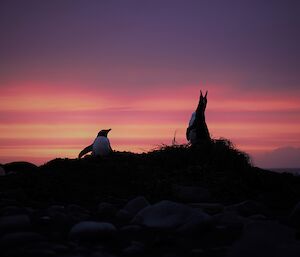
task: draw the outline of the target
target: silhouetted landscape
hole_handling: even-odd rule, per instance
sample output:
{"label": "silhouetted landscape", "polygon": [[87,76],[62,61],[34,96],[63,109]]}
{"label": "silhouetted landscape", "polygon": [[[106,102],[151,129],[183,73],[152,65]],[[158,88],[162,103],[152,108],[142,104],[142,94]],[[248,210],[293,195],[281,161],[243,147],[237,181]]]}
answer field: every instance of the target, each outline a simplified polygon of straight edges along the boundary
{"label": "silhouetted landscape", "polygon": [[182,145],[163,146],[159,149],[147,153],[115,152],[106,157],[87,156],[82,159],[54,159],[39,167],[25,162],[18,162],[1,165],[6,174],[0,177],[0,244],[2,256],[199,256],[299,256],[300,246],[298,239],[300,224],[300,178],[287,173],[281,174],[253,167],[247,154],[239,151],[228,140],[220,139],[196,146]]}
{"label": "silhouetted landscape", "polygon": [[300,145],[300,93],[299,59],[300,0],[269,1],[253,0],[249,1],[141,0],[88,1],[78,0],[0,0],[0,257],[300,257]]}

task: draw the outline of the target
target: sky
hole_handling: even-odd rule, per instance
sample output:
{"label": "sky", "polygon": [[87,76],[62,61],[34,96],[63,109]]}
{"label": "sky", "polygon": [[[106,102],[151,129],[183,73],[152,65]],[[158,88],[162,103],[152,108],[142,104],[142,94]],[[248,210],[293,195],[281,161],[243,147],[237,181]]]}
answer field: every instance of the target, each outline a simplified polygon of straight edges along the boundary
{"label": "sky", "polygon": [[15,161],[27,161],[40,164],[57,157],[76,158],[81,149],[92,143],[99,130],[113,128],[109,135],[113,150],[142,152],[154,149],[164,144],[171,144],[174,134],[178,143],[186,143],[185,132],[190,117],[197,105],[200,90],[209,92],[206,113],[207,124],[213,138],[228,138],[240,149],[250,154],[254,165],[271,168],[290,167],[300,167],[300,49],[300,5],[299,1],[217,0],[118,0],[35,0],[0,0],[0,163]]}

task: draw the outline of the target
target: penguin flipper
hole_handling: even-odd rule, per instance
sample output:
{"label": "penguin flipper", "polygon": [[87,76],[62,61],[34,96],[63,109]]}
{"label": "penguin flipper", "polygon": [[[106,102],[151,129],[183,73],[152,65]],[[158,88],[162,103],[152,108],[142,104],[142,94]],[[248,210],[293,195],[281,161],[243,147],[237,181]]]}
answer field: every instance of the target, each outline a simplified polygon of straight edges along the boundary
{"label": "penguin flipper", "polygon": [[108,146],[109,148],[111,154],[113,151],[111,147],[110,142]]}
{"label": "penguin flipper", "polygon": [[188,127],[186,131],[186,138],[188,142],[190,139],[190,135],[189,137],[190,131],[190,127]]}
{"label": "penguin flipper", "polygon": [[93,149],[93,144],[92,144],[88,146],[81,151],[78,156],[79,159],[86,154],[92,151]]}

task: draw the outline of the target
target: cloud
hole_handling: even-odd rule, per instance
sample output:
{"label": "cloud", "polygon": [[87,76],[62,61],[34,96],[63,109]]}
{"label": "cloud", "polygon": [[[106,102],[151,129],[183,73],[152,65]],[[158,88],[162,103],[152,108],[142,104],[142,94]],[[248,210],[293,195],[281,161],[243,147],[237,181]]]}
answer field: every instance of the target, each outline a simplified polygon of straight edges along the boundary
{"label": "cloud", "polygon": [[269,152],[256,156],[255,161],[255,165],[260,167],[269,168],[299,168],[300,166],[300,148],[292,147],[289,146],[285,147],[281,147]]}

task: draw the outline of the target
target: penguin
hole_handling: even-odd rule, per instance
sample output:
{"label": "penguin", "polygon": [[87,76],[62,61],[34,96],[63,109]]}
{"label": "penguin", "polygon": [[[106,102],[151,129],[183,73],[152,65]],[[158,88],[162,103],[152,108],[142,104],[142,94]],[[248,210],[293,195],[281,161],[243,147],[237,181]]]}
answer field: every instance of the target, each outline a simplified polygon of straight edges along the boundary
{"label": "penguin", "polygon": [[196,112],[193,112],[190,119],[188,127],[186,134],[186,136],[187,140],[191,142],[192,143],[196,142],[197,138],[196,133],[196,129],[193,129],[193,125],[195,121],[196,117]]}
{"label": "penguin", "polygon": [[95,156],[101,156],[101,157],[109,155],[112,151],[112,149],[110,143],[110,142],[107,136],[111,129],[106,129],[108,130],[101,130],[98,134],[93,143],[85,148],[79,153],[78,157],[79,159],[86,154],[90,152],[92,152],[92,155]]}
{"label": "penguin", "polygon": [[193,145],[195,145],[199,144],[203,142],[207,142],[211,140],[209,131],[206,122],[205,117],[205,113],[207,102],[207,96],[208,92],[206,90],[206,93],[204,97],[201,90],[200,91],[200,97],[198,105],[196,111],[192,113],[191,119],[190,119],[188,127],[186,131],[186,137],[189,142]]}

